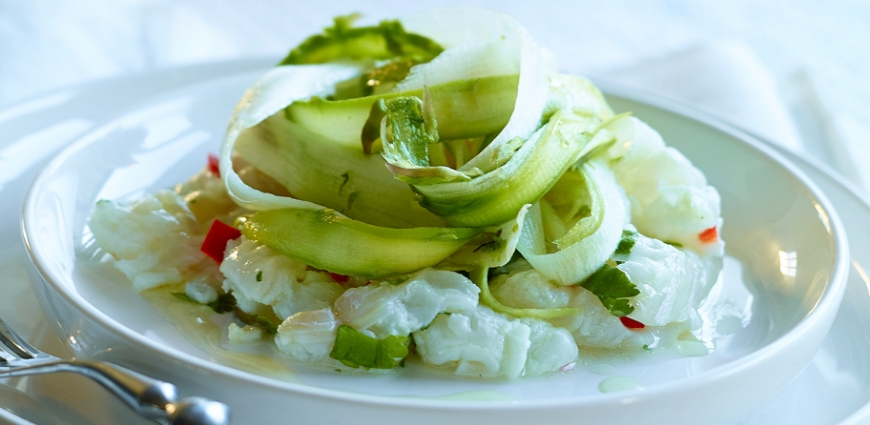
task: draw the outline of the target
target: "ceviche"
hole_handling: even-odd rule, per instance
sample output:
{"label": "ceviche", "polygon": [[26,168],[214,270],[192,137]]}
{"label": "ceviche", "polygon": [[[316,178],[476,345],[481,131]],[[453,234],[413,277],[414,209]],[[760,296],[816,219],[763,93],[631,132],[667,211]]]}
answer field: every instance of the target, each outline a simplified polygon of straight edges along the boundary
{"label": "ceviche", "polygon": [[210,306],[216,314],[233,315],[224,337],[231,344],[270,344],[278,355],[295,362],[340,369],[373,370],[401,368],[410,356],[431,367],[468,377],[513,378],[565,370],[590,352],[654,350],[666,336],[698,329],[702,325],[697,310],[720,273],[723,253],[719,194],[680,152],[667,146],[657,131],[629,113],[615,114],[597,88],[585,78],[557,73],[554,58],[512,17],[476,9],[444,9],[372,26],[355,26],[356,15],[335,18],[334,25],[306,39],[248,90],[235,110],[218,155],[210,156],[201,172],[176,186],[135,199],[98,201],[88,224],[97,242],[139,292],[169,287],[178,300]]}

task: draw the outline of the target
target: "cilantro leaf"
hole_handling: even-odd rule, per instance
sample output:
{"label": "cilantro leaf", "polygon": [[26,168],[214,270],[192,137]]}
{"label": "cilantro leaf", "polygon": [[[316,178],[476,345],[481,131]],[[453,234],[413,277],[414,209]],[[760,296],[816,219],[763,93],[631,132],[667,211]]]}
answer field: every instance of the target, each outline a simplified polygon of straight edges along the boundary
{"label": "cilantro leaf", "polygon": [[234,296],[229,293],[220,294],[216,300],[205,304],[212,308],[215,312],[220,314],[227,313],[234,311],[236,305],[236,301]]}
{"label": "cilantro leaf", "polygon": [[614,255],[629,255],[631,250],[634,246],[638,238],[638,233],[630,230],[623,230],[621,239],[616,250],[615,249]]}
{"label": "cilantro leaf", "polygon": [[636,285],[631,282],[625,272],[614,266],[605,264],[579,285],[588,290],[597,296],[605,307],[615,316],[621,317],[629,314],[635,310],[628,298],[641,294]]}
{"label": "cilantro leaf", "polygon": [[401,365],[404,358],[408,355],[410,340],[408,336],[401,336],[391,335],[384,339],[377,339],[364,334],[349,326],[341,325],[338,330],[335,343],[330,356],[335,359],[350,367],[362,367],[368,369],[390,369]]}
{"label": "cilantro leaf", "polygon": [[[273,336],[277,334],[278,326],[273,320],[268,317],[261,315],[248,313],[240,309],[234,309],[236,318],[242,323],[246,325],[250,325],[260,327],[266,335]],[[274,318],[279,320],[281,319],[276,317]]]}
{"label": "cilantro leaf", "polygon": [[266,334],[270,336],[276,335],[277,333],[278,326],[274,324],[271,320],[263,316],[259,315],[252,315],[250,319],[251,319],[249,324],[261,327]]}
{"label": "cilantro leaf", "polygon": [[207,303],[200,303],[193,299],[183,292],[172,292],[171,295],[182,301],[200,305],[204,305],[213,309],[216,313],[221,314],[234,311],[236,305],[236,301],[233,295],[229,293],[219,294],[217,300]]}

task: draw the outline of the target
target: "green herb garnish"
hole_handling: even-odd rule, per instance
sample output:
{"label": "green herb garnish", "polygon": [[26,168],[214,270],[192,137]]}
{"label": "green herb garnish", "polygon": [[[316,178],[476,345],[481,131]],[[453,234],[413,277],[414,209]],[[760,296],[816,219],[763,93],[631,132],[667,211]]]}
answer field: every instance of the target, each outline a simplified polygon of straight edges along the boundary
{"label": "green herb garnish", "polygon": [[614,255],[629,255],[631,250],[636,243],[638,237],[638,233],[630,230],[623,230],[621,239],[616,250],[615,249]]}
{"label": "green herb garnish", "polygon": [[636,285],[631,282],[625,272],[614,266],[605,264],[579,285],[588,290],[597,296],[605,307],[614,315],[618,317],[626,316],[634,311],[634,307],[630,304],[629,298],[641,294]]}
{"label": "green herb garnish", "polygon": [[236,301],[233,295],[229,293],[223,294],[219,294],[217,300],[207,303],[201,303],[191,298],[185,292],[172,292],[171,295],[180,300],[194,304],[207,306],[213,309],[216,313],[221,314],[231,312],[235,309]]}
{"label": "green herb garnish", "polygon": [[257,315],[251,315],[251,325],[258,326],[262,328],[267,335],[272,336],[277,335],[278,326],[273,322],[269,319],[263,316]]}

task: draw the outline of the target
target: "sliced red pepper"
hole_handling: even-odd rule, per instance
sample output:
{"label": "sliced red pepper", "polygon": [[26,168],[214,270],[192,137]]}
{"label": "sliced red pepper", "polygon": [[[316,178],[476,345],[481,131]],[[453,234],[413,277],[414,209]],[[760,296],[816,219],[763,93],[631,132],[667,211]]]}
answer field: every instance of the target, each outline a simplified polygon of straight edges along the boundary
{"label": "sliced red pepper", "polygon": [[335,273],[329,273],[333,280],[340,283],[346,282],[350,279],[349,278],[348,276]]}
{"label": "sliced red pepper", "polygon": [[630,318],[626,316],[623,316],[619,318],[622,323],[626,328],[631,329],[644,329],[645,327],[646,326],[642,323],[636,320]]}
{"label": "sliced red pepper", "polygon": [[242,236],[241,231],[218,220],[214,220],[209,230],[201,247],[201,252],[213,259],[219,264],[223,261],[227,243]]}
{"label": "sliced red pepper", "polygon": [[219,159],[214,153],[209,153],[207,160],[207,168],[209,172],[219,177],[220,177],[219,163]]}
{"label": "sliced red pepper", "polygon": [[713,226],[701,232],[698,236],[699,240],[703,243],[712,243],[718,241],[718,236],[717,227]]}

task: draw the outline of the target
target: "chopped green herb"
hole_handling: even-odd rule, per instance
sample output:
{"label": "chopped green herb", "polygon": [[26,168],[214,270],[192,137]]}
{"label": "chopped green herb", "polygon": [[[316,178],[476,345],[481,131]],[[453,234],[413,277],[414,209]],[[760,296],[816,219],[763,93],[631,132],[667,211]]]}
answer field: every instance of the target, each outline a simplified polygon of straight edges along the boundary
{"label": "chopped green herb", "polygon": [[649,347],[650,346],[646,344],[642,346],[643,350],[649,351],[653,350]]}
{"label": "chopped green herb", "polygon": [[205,304],[212,308],[215,312],[220,314],[232,312],[236,306],[236,301],[234,296],[230,292],[225,294],[220,294],[216,300]]}
{"label": "chopped green herb", "polygon": [[259,270],[256,276],[256,281],[258,282],[262,282],[263,276],[263,271],[261,270]]}
{"label": "chopped green herb", "polygon": [[638,238],[638,233],[630,230],[623,230],[622,237],[614,254],[617,255],[629,255],[631,250],[635,244]]}
{"label": "chopped green herb", "polygon": [[251,316],[252,322],[250,324],[261,327],[268,336],[274,336],[277,332],[278,326],[274,324],[271,320],[263,316],[257,315]]}
{"label": "chopped green herb", "polygon": [[235,315],[238,321],[246,325],[250,325],[260,327],[268,336],[273,336],[277,333],[278,327],[272,319],[261,315],[254,314],[250,314],[236,307],[235,311]]}
{"label": "chopped green herb", "polygon": [[635,284],[631,282],[626,274],[621,270],[614,266],[605,264],[579,285],[594,294],[599,298],[604,306],[615,316],[620,317],[630,314],[634,309],[628,298],[634,297],[640,293]]}
{"label": "chopped green herb", "polygon": [[172,292],[171,295],[182,301],[200,305],[205,305],[213,309],[216,313],[221,314],[231,312],[235,309],[236,301],[233,295],[229,293],[223,294],[219,294],[216,300],[205,304],[197,302],[197,301],[189,297],[186,293],[180,292]]}
{"label": "chopped green herb", "polygon": [[364,334],[349,326],[341,325],[338,330],[335,343],[330,356],[335,359],[350,367],[362,367],[366,369],[391,369],[401,365],[403,360],[409,354],[409,337],[392,335],[384,339],[377,339]]}
{"label": "chopped green herb", "polygon": [[680,243],[671,241],[663,241],[664,243],[675,247],[676,248],[681,248],[684,246]]}

